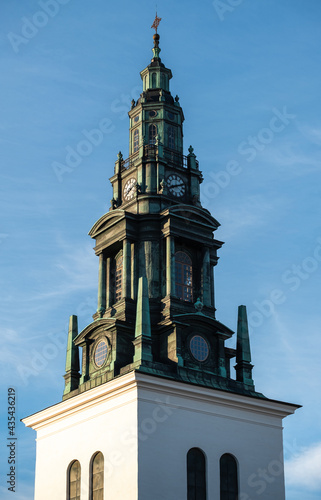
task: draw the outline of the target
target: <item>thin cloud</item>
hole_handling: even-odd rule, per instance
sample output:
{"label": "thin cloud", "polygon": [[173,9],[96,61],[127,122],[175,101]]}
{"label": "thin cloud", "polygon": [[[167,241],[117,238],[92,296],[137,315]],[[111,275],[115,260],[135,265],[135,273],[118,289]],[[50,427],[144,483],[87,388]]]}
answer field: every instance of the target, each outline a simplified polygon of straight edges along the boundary
{"label": "thin cloud", "polygon": [[314,126],[307,124],[300,124],[299,122],[298,128],[302,135],[309,141],[314,144],[321,145],[321,127],[319,126]]}
{"label": "thin cloud", "polygon": [[314,491],[321,491],[321,441],[312,445],[299,454],[300,455],[285,462],[285,476],[287,485],[291,487],[304,488]]}
{"label": "thin cloud", "polygon": [[236,237],[239,238],[240,234],[244,235],[244,230],[252,230],[259,228],[263,228],[271,224],[271,215],[280,210],[287,202],[285,197],[266,200],[263,196],[257,195],[253,196],[247,196],[242,205],[232,206],[231,204],[220,212],[219,219],[222,225],[220,237],[227,239],[230,241]]}

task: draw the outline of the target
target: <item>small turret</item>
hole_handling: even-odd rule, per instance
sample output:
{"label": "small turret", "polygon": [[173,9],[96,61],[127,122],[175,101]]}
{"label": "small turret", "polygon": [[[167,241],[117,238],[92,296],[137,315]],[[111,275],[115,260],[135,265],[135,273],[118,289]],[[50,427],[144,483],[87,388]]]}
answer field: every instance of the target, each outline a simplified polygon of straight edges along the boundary
{"label": "small turret", "polygon": [[142,364],[146,361],[152,363],[153,359],[151,348],[152,346],[151,331],[151,326],[149,302],[148,287],[147,277],[140,277],[138,284],[137,310],[136,314],[135,335],[134,345],[135,349],[134,359],[134,363]]}
{"label": "small turret", "polygon": [[78,388],[80,375],[79,372],[80,368],[79,363],[79,348],[75,345],[74,340],[78,334],[78,325],[77,316],[71,315],[69,321],[68,340],[67,344],[66,367],[66,372],[64,376],[65,384],[64,395]]}
{"label": "small turret", "polygon": [[251,363],[251,355],[249,334],[247,317],[246,306],[240,305],[238,309],[237,339],[236,365],[235,367],[236,373],[236,377],[237,381],[242,382],[245,386],[250,386],[254,389],[254,383],[252,377],[252,370],[253,366]]}
{"label": "small turret", "polygon": [[166,92],[170,92],[169,82],[172,77],[172,73],[170,69],[166,68],[164,64],[161,62],[161,58],[159,56],[161,49],[159,46],[160,36],[158,33],[153,36],[154,43],[153,52],[153,57],[150,64],[141,72],[141,77],[143,81],[143,91],[145,92],[152,89],[158,89]]}

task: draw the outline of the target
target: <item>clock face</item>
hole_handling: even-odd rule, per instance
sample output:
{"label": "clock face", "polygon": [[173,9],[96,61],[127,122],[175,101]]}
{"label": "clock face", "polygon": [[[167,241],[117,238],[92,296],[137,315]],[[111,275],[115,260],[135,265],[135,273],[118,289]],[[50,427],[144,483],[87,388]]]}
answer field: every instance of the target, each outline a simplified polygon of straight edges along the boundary
{"label": "clock face", "polygon": [[135,178],[131,178],[125,183],[124,190],[124,196],[125,200],[129,201],[130,200],[134,197],[136,190],[136,180]]}
{"label": "clock face", "polygon": [[182,197],[185,193],[186,188],[185,183],[181,177],[176,174],[171,174],[167,179],[167,184],[170,195],[171,194],[177,197]]}

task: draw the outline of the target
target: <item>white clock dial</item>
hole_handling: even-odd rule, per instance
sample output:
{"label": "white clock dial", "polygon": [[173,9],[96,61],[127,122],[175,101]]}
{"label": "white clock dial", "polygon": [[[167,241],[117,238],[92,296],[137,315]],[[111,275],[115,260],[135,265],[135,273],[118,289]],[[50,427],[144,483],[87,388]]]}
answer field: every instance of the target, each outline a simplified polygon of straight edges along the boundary
{"label": "white clock dial", "polygon": [[125,200],[129,201],[130,200],[134,197],[136,190],[136,179],[132,178],[131,178],[125,183],[124,190],[124,196]]}
{"label": "white clock dial", "polygon": [[171,194],[177,197],[182,197],[185,193],[186,188],[185,183],[181,177],[176,174],[171,174],[167,179],[167,184],[170,195]]}

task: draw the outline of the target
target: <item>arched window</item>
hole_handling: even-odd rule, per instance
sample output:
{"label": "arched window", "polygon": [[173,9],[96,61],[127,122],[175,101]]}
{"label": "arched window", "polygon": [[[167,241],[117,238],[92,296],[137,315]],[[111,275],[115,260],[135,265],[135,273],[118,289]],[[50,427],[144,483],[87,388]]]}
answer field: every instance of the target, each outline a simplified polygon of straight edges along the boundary
{"label": "arched window", "polygon": [[193,301],[192,280],[192,263],[191,258],[184,252],[180,251],[175,253],[175,266],[176,296],[186,301]]}
{"label": "arched window", "polygon": [[79,461],[75,459],[69,466],[67,472],[67,500],[80,500],[81,475],[81,469]]}
{"label": "arched window", "polygon": [[237,464],[236,460],[232,455],[227,453],[221,456],[220,461],[220,500],[238,500],[238,477]]}
{"label": "arched window", "polygon": [[122,297],[122,278],[123,260],[122,251],[120,251],[112,261],[110,269],[110,298],[112,303],[118,302]]}
{"label": "arched window", "polygon": [[123,261],[123,257],[121,256],[117,258],[115,268],[115,302],[119,301],[122,297],[122,277]]}
{"label": "arched window", "polygon": [[149,126],[149,144],[151,145],[155,145],[156,143],[157,130],[157,126],[153,124]]}
{"label": "arched window", "polygon": [[168,148],[173,149],[175,149],[175,131],[174,127],[170,126],[169,126],[167,130],[168,140]]}
{"label": "arched window", "polygon": [[133,151],[134,153],[138,151],[139,149],[139,131],[137,128],[134,133],[133,147]]}
{"label": "arched window", "polygon": [[187,500],[206,500],[206,465],[205,456],[203,452],[198,448],[193,448],[188,451],[187,457]]}
{"label": "arched window", "polygon": [[157,86],[157,82],[156,84],[157,77],[156,73],[152,73],[152,88],[156,88]]}
{"label": "arched window", "polygon": [[104,458],[102,453],[100,451],[94,455],[91,462],[90,479],[90,494],[89,496],[90,500],[103,500],[104,496]]}

